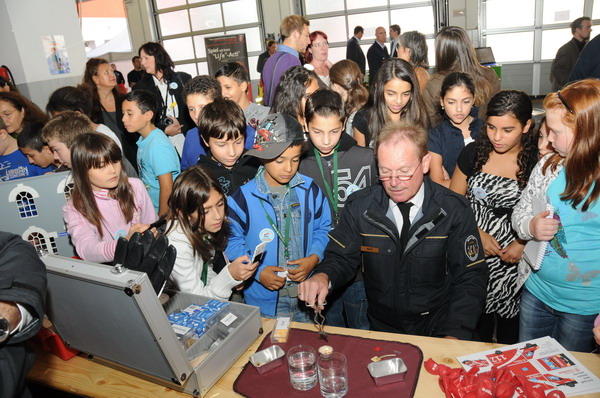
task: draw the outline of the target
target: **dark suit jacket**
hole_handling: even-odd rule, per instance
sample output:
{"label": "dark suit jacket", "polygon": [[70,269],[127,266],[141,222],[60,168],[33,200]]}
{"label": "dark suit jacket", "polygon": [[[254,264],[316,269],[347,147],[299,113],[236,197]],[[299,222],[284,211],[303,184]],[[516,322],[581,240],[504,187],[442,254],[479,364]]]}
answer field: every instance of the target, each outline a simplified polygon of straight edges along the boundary
{"label": "dark suit jacket", "polygon": [[390,57],[393,58],[397,57],[398,52],[399,42],[398,37],[396,40],[392,40],[390,43],[390,50],[391,52]]}
{"label": "dark suit jacket", "polygon": [[35,360],[34,350],[27,344],[27,340],[36,335],[41,326],[44,313],[47,279],[44,263],[40,260],[33,246],[19,236],[5,232],[0,232],[0,300],[19,303],[24,306],[32,316],[33,320],[19,332],[12,335],[0,348],[0,397],[23,397],[30,396],[25,386],[25,378]]}
{"label": "dark suit jacket", "polygon": [[269,51],[267,50],[259,55],[258,61],[257,64],[257,69],[258,73],[262,74],[262,72],[264,65],[270,56]]}
{"label": "dark suit jacket", "polygon": [[357,38],[353,36],[353,37],[348,40],[346,54],[346,58],[353,61],[357,63],[362,74],[364,75],[366,70],[366,62],[364,53]]}
{"label": "dark suit jacket", "polygon": [[576,64],[573,69],[569,78],[569,82],[586,78],[592,77],[600,79],[600,36],[597,36],[587,44],[581,52]]}
{"label": "dark suit jacket", "polygon": [[552,91],[559,91],[569,80],[569,76],[578,59],[580,52],[580,48],[578,45],[577,39],[573,38],[561,47],[560,47],[552,63],[551,68],[550,80],[552,84]]}
{"label": "dark suit jacket", "polygon": [[[173,79],[177,83],[177,87],[174,91],[174,95],[179,111],[178,121],[182,126],[181,132],[185,135],[189,129],[196,127],[194,122],[189,115],[183,94],[183,85],[192,78],[188,73],[182,72],[175,72],[176,78],[169,80],[169,84]],[[154,93],[157,98],[158,103],[163,107],[164,98],[161,94],[159,89],[155,84],[153,77],[153,75],[146,73],[138,83],[134,86],[132,90],[144,89]],[[164,131],[166,126],[160,123],[156,122],[156,127]],[[155,120],[160,120],[160,116],[163,114],[161,110]]]}
{"label": "dark suit jacket", "polygon": [[384,45],[383,49],[376,40],[369,49],[367,53],[367,58],[369,66],[369,83],[370,87],[374,80],[376,75],[382,64],[384,60],[389,58],[389,54],[387,49]]}

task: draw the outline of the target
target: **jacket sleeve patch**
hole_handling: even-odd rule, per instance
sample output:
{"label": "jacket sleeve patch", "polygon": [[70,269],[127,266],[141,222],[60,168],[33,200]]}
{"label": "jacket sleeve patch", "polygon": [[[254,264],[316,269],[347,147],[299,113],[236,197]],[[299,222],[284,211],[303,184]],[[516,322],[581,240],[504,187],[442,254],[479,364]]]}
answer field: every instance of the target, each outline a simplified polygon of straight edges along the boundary
{"label": "jacket sleeve patch", "polygon": [[473,235],[469,235],[465,240],[464,247],[465,253],[468,258],[472,261],[476,260],[479,254],[479,249],[480,251],[478,239]]}

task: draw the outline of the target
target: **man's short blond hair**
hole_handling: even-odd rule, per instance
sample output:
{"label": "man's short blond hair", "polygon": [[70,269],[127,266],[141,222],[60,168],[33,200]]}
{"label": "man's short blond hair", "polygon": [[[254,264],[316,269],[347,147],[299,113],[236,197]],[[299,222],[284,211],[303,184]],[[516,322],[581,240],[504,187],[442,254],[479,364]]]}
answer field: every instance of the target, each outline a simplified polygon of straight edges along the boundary
{"label": "man's short blond hair", "polygon": [[386,123],[377,136],[375,143],[375,154],[377,155],[379,147],[385,142],[397,143],[403,140],[407,140],[415,145],[418,151],[419,158],[423,158],[428,152],[427,146],[428,136],[427,131],[422,126],[413,124],[402,120],[395,122],[390,122]]}
{"label": "man's short blond hair", "polygon": [[59,114],[48,121],[42,131],[42,140],[47,143],[50,141],[56,141],[61,142],[70,148],[76,137],[84,133],[93,132],[93,122],[85,115],[76,111],[64,111]]}
{"label": "man's short blond hair", "polygon": [[303,17],[299,15],[292,15],[285,17],[282,21],[280,25],[280,33],[283,39],[288,37],[295,31],[302,32],[303,28],[310,25],[309,21]]}

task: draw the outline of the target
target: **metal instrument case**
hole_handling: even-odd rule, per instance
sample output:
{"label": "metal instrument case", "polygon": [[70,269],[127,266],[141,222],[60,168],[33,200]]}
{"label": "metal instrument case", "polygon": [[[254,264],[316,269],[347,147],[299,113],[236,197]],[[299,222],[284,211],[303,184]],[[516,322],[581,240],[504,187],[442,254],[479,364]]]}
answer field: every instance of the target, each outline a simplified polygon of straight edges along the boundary
{"label": "metal instrument case", "polygon": [[211,298],[178,292],[169,292],[170,299],[162,306],[146,274],[126,269],[121,273],[115,272],[114,267],[55,255],[42,256],[48,272],[47,314],[57,331],[68,346],[89,354],[91,358],[110,366],[193,396],[204,396],[207,392],[257,338],[261,332],[259,308],[230,301],[230,312],[237,318],[227,326],[220,321],[186,349],[178,339],[167,318],[168,313],[184,309],[191,304],[203,305]]}

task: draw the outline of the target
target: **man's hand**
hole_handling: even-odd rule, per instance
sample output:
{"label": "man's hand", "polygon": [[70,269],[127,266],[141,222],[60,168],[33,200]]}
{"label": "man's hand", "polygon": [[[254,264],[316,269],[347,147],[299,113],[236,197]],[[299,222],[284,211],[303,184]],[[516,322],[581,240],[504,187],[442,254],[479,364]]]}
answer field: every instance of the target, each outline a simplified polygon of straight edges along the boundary
{"label": "man's hand", "polygon": [[329,277],[323,273],[319,273],[311,277],[298,285],[298,298],[306,303],[308,307],[314,308],[319,310],[323,310],[326,303],[326,298],[329,291]]}
{"label": "man's hand", "polygon": [[280,267],[274,266],[266,266],[260,273],[260,283],[266,288],[273,291],[281,289],[285,285],[286,279],[277,275],[277,272],[282,272],[286,270]]}
{"label": "man's hand", "polygon": [[540,241],[548,241],[552,239],[557,232],[559,225],[559,221],[552,218],[546,218],[550,213],[547,209],[546,211],[539,213],[533,217],[529,223],[529,227],[531,235],[536,239]]}
{"label": "man's hand", "polygon": [[289,265],[299,265],[296,268],[288,270],[288,275],[290,279],[295,282],[300,282],[304,281],[317,265],[319,261],[319,257],[315,254],[311,254],[310,256],[291,261],[287,261]]}
{"label": "man's hand", "polygon": [[11,332],[18,326],[21,320],[21,314],[15,302],[0,301],[0,315],[8,321]]}

